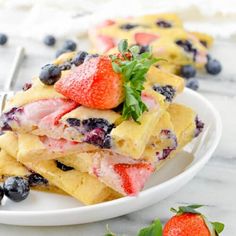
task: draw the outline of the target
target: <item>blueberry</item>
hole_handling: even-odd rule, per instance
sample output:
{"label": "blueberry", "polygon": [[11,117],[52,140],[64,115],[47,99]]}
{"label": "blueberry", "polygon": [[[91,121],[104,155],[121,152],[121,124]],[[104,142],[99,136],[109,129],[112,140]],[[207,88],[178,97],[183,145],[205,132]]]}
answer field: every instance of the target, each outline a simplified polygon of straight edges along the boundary
{"label": "blueberry", "polygon": [[23,91],[26,91],[32,87],[32,83],[25,83],[22,88]]}
{"label": "blueberry", "polygon": [[138,24],[133,24],[127,23],[129,24],[124,24],[119,27],[124,30],[129,30],[135,28],[139,26]]}
{"label": "blueberry", "polygon": [[162,152],[157,152],[156,155],[158,160],[163,160],[167,158],[174,149],[175,151],[175,148],[173,148],[167,147],[167,148],[162,150]]}
{"label": "blueberry", "polygon": [[106,135],[103,141],[102,147],[107,149],[111,148],[112,144],[111,146],[111,137],[108,133],[108,135]]}
{"label": "blueberry", "polygon": [[185,51],[189,53],[193,54],[193,59],[195,62],[197,54],[197,49],[195,49],[190,41],[186,40],[178,40],[175,42],[180,48],[181,46],[184,50]]}
{"label": "blueberry", "polygon": [[178,46],[182,47],[185,51],[190,52],[192,49],[192,44],[187,40],[178,40],[175,42]]}
{"label": "blueberry", "polygon": [[153,91],[154,89],[157,93],[158,92],[164,96],[165,96],[166,100],[169,102],[171,102],[173,99],[176,93],[176,91],[172,86],[168,85],[164,86],[154,85],[153,87]]}
{"label": "blueberry", "polygon": [[3,131],[12,131],[12,130],[11,126],[9,122],[14,121],[18,122],[18,113],[22,113],[24,109],[23,108],[23,107],[14,107],[12,108],[8,111],[4,113],[0,116],[0,130]]}
{"label": "blueberry", "polygon": [[77,47],[77,45],[74,41],[70,40],[66,40],[63,45],[62,48],[66,50],[75,51]]}
{"label": "blueberry", "polygon": [[173,25],[169,22],[162,20],[158,20],[156,23],[159,27],[164,28],[171,28],[172,26]]}
{"label": "blueberry", "polygon": [[199,81],[197,79],[193,78],[192,78],[186,81],[186,87],[191,88],[189,89],[195,90],[195,91],[199,89]]}
{"label": "blueberry", "polygon": [[0,33],[0,45],[5,45],[7,43],[8,39],[7,35],[2,33]]}
{"label": "blueberry", "polygon": [[4,196],[4,191],[2,187],[0,185],[0,203],[3,198]]}
{"label": "blueberry", "polygon": [[18,202],[22,201],[22,200],[26,199],[29,194],[30,190],[29,183],[25,178],[19,177],[10,177],[4,182],[3,187],[3,188],[5,196],[6,196],[13,201]]}
{"label": "blueberry", "polygon": [[56,52],[55,57],[57,58],[61,55],[65,53],[71,52],[71,50],[65,49],[60,49]]}
{"label": "blueberry", "polygon": [[60,70],[62,71],[66,70],[70,70],[72,66],[70,62],[68,61],[63,64],[59,66]]}
{"label": "blueberry", "polygon": [[106,135],[106,133],[103,129],[99,128],[96,128],[91,131],[87,133],[86,133],[85,137],[84,142],[98,146],[102,148],[103,146]]}
{"label": "blueberry", "polygon": [[68,166],[67,166],[60,162],[56,160],[56,164],[57,168],[58,168],[65,172],[68,171],[72,170],[75,168]]}
{"label": "blueberry", "polygon": [[110,148],[111,146],[111,138],[109,134],[111,131],[115,126],[114,124],[110,124],[106,119],[100,118],[89,118],[82,121],[82,124],[85,131],[85,137],[84,141],[91,144],[98,146],[102,148]]}
{"label": "blueberry", "polygon": [[204,123],[197,117],[199,116],[196,116],[195,120],[196,130],[195,128],[195,133],[194,137],[200,136],[199,135],[202,131],[204,128]]}
{"label": "blueberry", "polygon": [[106,119],[100,118],[87,118],[89,119],[84,119],[82,122],[82,124],[85,130],[86,131],[88,132],[94,130],[96,128],[100,128],[107,132],[109,130],[110,124]]}
{"label": "blueberry", "polygon": [[46,185],[48,184],[48,180],[44,178],[44,177],[39,174],[35,173],[32,173],[32,174],[28,176],[29,185],[33,187],[35,186],[42,185]]}
{"label": "blueberry", "polygon": [[76,66],[78,66],[82,64],[87,56],[88,56],[88,53],[84,51],[79,51],[72,60],[71,63],[75,65]]}
{"label": "blueberry", "polygon": [[196,73],[196,69],[191,65],[184,65],[186,66],[182,66],[180,70],[180,75],[187,79],[194,77],[195,77]]}
{"label": "blueberry", "polygon": [[54,46],[56,42],[56,41],[55,37],[51,35],[49,35],[45,36],[45,38],[43,40],[44,44],[48,46]]}
{"label": "blueberry", "polygon": [[52,85],[56,83],[59,79],[61,75],[61,71],[59,67],[55,65],[51,64],[48,64],[43,67],[42,68],[39,77],[40,81],[46,85]]}
{"label": "blueberry", "polygon": [[216,75],[220,73],[222,69],[222,67],[219,61],[215,59],[209,59],[205,66],[206,70],[209,74]]}
{"label": "blueberry", "polygon": [[71,126],[74,127],[75,126],[79,127],[81,122],[80,123],[80,119],[74,118],[67,118],[66,122]]}

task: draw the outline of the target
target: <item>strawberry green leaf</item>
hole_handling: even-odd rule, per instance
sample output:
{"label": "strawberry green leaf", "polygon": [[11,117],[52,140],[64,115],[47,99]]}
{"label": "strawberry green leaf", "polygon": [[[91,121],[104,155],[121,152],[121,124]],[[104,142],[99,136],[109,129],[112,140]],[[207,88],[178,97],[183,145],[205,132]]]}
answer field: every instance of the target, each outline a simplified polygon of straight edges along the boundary
{"label": "strawberry green leaf", "polygon": [[224,224],[220,222],[211,222],[212,225],[217,235],[218,236],[224,229]]}
{"label": "strawberry green leaf", "polygon": [[121,69],[118,64],[117,64],[113,62],[112,61],[112,66],[114,71],[117,73],[121,73]]}
{"label": "strawberry green leaf", "polygon": [[203,205],[196,204],[192,205],[188,205],[188,207],[190,207],[194,209],[195,209],[205,206]]}
{"label": "strawberry green leaf", "polygon": [[196,209],[201,207],[204,205],[200,205],[196,204],[195,205],[181,206],[180,206],[177,211],[175,208],[172,208],[169,210],[177,214],[189,213],[198,214],[200,215],[201,213],[195,210]]}
{"label": "strawberry green leaf", "polygon": [[177,211],[176,209],[172,207],[171,206],[170,211],[174,213],[178,213],[178,209]]}
{"label": "strawberry green leaf", "polygon": [[111,231],[107,223],[106,228],[107,233],[103,236],[116,236],[116,234]]}
{"label": "strawberry green leaf", "polygon": [[137,236],[162,236],[162,227],[161,223],[159,219],[155,220],[152,224],[147,227],[140,230]]}
{"label": "strawberry green leaf", "polygon": [[134,45],[130,47],[129,50],[135,58],[136,57],[137,57],[139,53],[140,49],[140,47],[136,45]]}
{"label": "strawberry green leaf", "polygon": [[121,40],[118,44],[118,48],[119,52],[123,54],[123,53],[127,52],[128,48],[128,41],[125,39]]}
{"label": "strawberry green leaf", "polygon": [[179,208],[179,213],[189,213],[198,214],[202,214],[200,213],[193,208],[192,208],[188,206],[182,206],[180,207]]}

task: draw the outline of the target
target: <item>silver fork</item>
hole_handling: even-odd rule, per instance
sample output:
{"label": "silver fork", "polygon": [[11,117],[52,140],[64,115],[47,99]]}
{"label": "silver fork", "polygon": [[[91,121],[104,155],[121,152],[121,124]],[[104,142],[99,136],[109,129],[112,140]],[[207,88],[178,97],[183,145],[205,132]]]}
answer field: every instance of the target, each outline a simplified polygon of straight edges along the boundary
{"label": "silver fork", "polygon": [[4,85],[4,89],[1,93],[0,91],[0,105],[1,113],[4,109],[5,105],[8,98],[14,95],[15,92],[13,91],[17,78],[17,77],[20,67],[25,55],[25,51],[23,47],[18,47],[16,51],[16,52],[11,69],[10,68],[10,73]]}

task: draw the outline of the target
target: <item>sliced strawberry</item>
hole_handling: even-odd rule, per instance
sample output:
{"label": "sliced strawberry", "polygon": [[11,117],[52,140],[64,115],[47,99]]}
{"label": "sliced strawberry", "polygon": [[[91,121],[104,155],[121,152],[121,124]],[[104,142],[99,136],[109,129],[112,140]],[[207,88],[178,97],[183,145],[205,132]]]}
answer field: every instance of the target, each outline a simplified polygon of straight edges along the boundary
{"label": "sliced strawberry", "polygon": [[115,21],[110,19],[106,19],[108,20],[105,20],[101,23],[96,26],[96,28],[101,28],[107,26],[109,26],[115,24]]}
{"label": "sliced strawberry", "polygon": [[150,44],[153,41],[159,38],[160,37],[155,34],[145,33],[136,33],[134,36],[136,43],[139,45],[145,46]]}
{"label": "sliced strawberry", "polygon": [[69,112],[78,106],[79,105],[75,102],[71,100],[65,99],[58,98],[54,99],[45,99],[41,100],[28,104],[24,106],[24,113],[27,119],[31,121],[33,121],[37,124],[41,122],[45,119],[49,119],[49,116],[52,124],[58,124],[59,119],[65,114]]}
{"label": "sliced strawberry", "polygon": [[66,140],[61,138],[62,139],[56,139],[50,138],[46,136],[42,136],[41,135],[40,140],[45,146],[48,150],[55,152],[61,152],[70,151],[76,148],[78,148],[78,145],[80,145],[80,143],[73,141]]}
{"label": "sliced strawberry", "polygon": [[151,164],[147,163],[141,163],[143,162],[139,163],[131,164],[123,163],[115,164],[113,168],[116,173],[121,177],[122,184],[125,192],[129,195],[136,195],[143,189],[144,185],[151,174],[154,170],[154,168]]}
{"label": "sliced strawberry", "polygon": [[97,38],[97,48],[98,48],[100,52],[104,53],[113,48],[116,46],[114,38],[113,38],[109,36],[102,35],[98,35]]}
{"label": "sliced strawberry", "polygon": [[115,73],[112,67],[111,59],[107,56],[99,56],[101,57],[92,58],[84,62],[81,66],[77,67],[73,70],[66,76],[60,79],[55,85],[56,91],[62,94],[66,97],[71,99],[80,104],[88,107],[100,109],[110,109],[118,106],[123,100],[123,82],[120,74]]}

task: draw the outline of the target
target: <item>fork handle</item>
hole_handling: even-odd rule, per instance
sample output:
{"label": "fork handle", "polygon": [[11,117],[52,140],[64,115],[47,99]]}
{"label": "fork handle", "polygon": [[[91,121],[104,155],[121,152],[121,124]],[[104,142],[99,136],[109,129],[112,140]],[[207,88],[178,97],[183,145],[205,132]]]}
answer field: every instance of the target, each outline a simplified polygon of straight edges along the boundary
{"label": "fork handle", "polygon": [[25,51],[23,47],[19,46],[17,49],[16,53],[14,58],[12,68],[11,66],[9,77],[8,76],[6,83],[5,81],[4,90],[7,91],[12,90],[14,88],[16,81],[18,72],[19,72],[20,67],[21,63],[23,60],[25,53]]}

